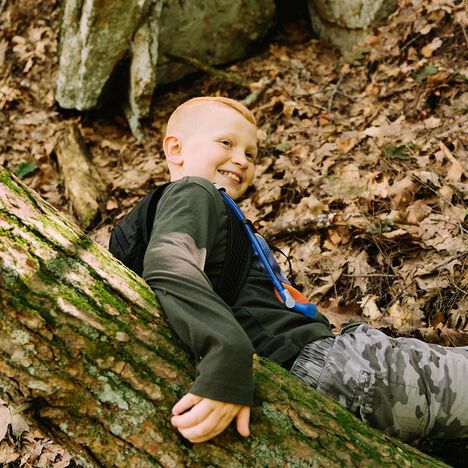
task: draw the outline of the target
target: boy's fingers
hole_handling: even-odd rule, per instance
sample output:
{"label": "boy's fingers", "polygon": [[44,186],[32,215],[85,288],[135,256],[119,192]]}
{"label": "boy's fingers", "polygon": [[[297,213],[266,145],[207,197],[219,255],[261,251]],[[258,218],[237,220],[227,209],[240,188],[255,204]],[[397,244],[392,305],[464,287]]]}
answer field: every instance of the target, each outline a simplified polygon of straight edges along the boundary
{"label": "boy's fingers", "polygon": [[206,441],[213,438],[223,432],[232,420],[233,416],[231,417],[226,416],[220,419],[216,414],[212,413],[198,425],[186,428],[179,428],[179,432],[187,439],[194,443],[198,443]]}
{"label": "boy's fingers", "polygon": [[[237,420],[237,429],[241,435],[246,436],[250,434],[249,428],[250,408],[213,400],[196,396],[188,393],[174,408],[171,422],[183,436],[192,442],[197,443],[206,441],[216,436],[225,430],[235,417]],[[187,408],[185,413],[181,408]],[[174,411],[180,411],[177,415]]]}
{"label": "boy's fingers", "polygon": [[239,434],[245,437],[249,436],[250,434],[249,426],[250,418],[250,407],[242,407],[238,414],[237,415],[236,420],[236,424],[237,430]]}
{"label": "boy's fingers", "polygon": [[172,414],[174,415],[178,415],[186,411],[195,405],[202,400],[202,397],[189,393],[188,393],[177,402],[174,406],[172,410]]}
{"label": "boy's fingers", "polygon": [[196,426],[207,419],[210,414],[214,409],[208,405],[202,403],[194,405],[189,411],[188,411],[183,414],[174,416],[171,419],[171,423],[175,426],[180,429]]}

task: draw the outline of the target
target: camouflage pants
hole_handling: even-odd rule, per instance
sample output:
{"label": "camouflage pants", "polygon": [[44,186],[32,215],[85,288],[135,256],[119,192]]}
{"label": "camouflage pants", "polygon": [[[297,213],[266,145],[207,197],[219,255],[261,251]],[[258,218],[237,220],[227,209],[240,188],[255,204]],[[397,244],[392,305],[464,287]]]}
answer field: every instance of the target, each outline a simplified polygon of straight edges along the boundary
{"label": "camouflage pants", "polygon": [[436,437],[456,438],[468,435],[468,347],[450,348],[427,343],[411,338],[391,338],[377,330],[362,324],[353,330],[349,330],[334,338],[326,338],[306,345],[290,371],[304,382],[336,400],[343,406],[372,426],[407,441]]}

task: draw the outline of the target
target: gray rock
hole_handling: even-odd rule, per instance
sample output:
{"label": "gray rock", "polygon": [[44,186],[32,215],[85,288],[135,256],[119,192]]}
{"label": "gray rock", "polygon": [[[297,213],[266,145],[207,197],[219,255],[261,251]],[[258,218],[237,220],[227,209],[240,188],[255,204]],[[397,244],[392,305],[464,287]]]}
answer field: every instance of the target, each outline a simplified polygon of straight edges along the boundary
{"label": "gray rock", "polygon": [[165,54],[183,55],[192,57],[211,65],[217,65],[239,59],[247,56],[253,43],[263,37],[273,24],[275,12],[275,0],[206,0],[202,2],[194,0],[165,2],[161,16],[160,44],[161,52],[158,64],[157,84],[165,84],[176,80],[194,71],[191,67],[169,60]]}
{"label": "gray rock", "polygon": [[127,54],[130,60],[128,95],[120,99],[135,136],[141,135],[138,121],[149,113],[152,96],[156,85],[172,82],[192,72],[194,68],[168,60],[166,53],[189,56],[211,65],[223,64],[246,56],[254,42],[264,36],[273,23],[275,11],[274,0],[131,0],[64,0],[61,30],[59,67],[56,85],[56,99],[61,107],[80,110],[91,109],[98,104],[105,86],[117,64]]}
{"label": "gray rock", "polygon": [[59,56],[59,66],[56,84],[56,99],[62,108],[83,110],[92,108],[96,106],[103,89],[116,65],[122,58],[127,51],[132,38],[138,26],[147,14],[152,0],[64,0],[63,7]]}
{"label": "gray rock", "polygon": [[148,14],[147,18],[137,29],[131,43],[131,60],[130,64],[128,98],[127,102],[123,105],[125,113],[133,134],[139,141],[144,137],[139,124],[140,119],[148,115],[150,110],[152,98],[156,84],[156,69],[158,58],[160,17],[163,3],[163,0],[157,0]]}
{"label": "gray rock", "polygon": [[353,46],[361,42],[369,35],[370,29],[374,26],[380,25],[396,8],[397,4],[396,0],[308,0],[308,4],[312,26],[319,36],[328,40],[343,52],[350,50]]}

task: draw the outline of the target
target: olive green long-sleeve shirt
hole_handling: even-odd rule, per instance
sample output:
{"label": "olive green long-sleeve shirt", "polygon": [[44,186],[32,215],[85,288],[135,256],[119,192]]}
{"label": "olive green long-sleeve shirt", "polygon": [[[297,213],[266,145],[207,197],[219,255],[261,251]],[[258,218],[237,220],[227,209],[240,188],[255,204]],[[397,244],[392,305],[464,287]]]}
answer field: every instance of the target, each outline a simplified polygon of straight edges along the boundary
{"label": "olive green long-sleeve shirt", "polygon": [[211,182],[199,177],[186,177],[168,186],[159,201],[150,242],[145,256],[143,277],[156,294],[171,326],[180,338],[191,350],[195,358],[197,371],[191,392],[204,397],[244,405],[251,405],[253,396],[252,356],[255,352],[280,364],[290,361],[299,353],[305,344],[327,336],[333,336],[326,318],[319,313],[312,319],[286,309],[274,293],[272,283],[257,261],[253,261],[246,282],[232,308],[217,295],[212,286],[221,273],[225,259],[227,236],[227,218],[225,205],[217,189]]}

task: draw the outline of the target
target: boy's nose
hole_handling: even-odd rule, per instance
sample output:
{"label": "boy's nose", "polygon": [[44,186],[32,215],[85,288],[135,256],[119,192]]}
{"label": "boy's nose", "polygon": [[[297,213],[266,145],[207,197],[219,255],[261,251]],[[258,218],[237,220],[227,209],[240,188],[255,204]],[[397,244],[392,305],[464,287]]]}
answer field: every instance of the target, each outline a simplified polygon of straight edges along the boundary
{"label": "boy's nose", "polygon": [[247,158],[243,152],[236,152],[233,156],[232,161],[240,167],[244,169],[248,168],[249,162]]}

